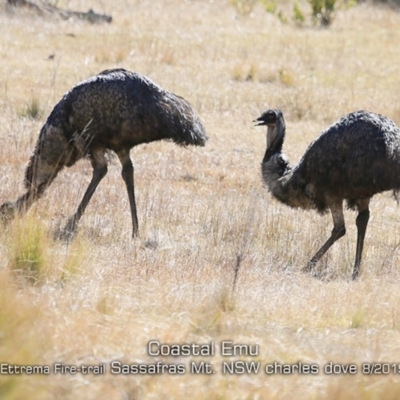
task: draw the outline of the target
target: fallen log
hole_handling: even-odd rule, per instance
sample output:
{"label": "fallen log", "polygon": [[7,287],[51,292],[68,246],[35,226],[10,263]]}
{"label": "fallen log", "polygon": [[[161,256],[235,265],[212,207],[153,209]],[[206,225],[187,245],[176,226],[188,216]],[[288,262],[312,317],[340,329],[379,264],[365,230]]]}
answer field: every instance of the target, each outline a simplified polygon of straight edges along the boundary
{"label": "fallen log", "polygon": [[56,7],[46,1],[36,2],[28,0],[7,0],[7,6],[14,8],[19,8],[23,9],[28,10],[38,15],[43,16],[52,15],[56,15],[62,19],[67,20],[72,20],[77,19],[86,21],[90,23],[112,23],[112,16],[105,14],[100,14],[95,12],[91,9],[87,12],[83,12],[77,11],[67,10]]}

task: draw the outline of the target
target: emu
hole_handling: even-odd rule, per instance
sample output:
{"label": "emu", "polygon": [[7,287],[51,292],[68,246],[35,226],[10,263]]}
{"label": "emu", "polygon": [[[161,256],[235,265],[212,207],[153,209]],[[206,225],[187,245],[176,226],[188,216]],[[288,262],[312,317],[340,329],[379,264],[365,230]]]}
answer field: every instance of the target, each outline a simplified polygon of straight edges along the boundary
{"label": "emu", "polygon": [[7,222],[17,213],[26,212],[36,200],[40,198],[59,172],[65,167],[70,167],[83,157],[89,157],[93,170],[92,178],[75,213],[68,221],[63,234],[67,239],[76,233],[77,225],[98,185],[107,173],[107,164],[106,153],[111,150],[116,153],[122,165],[122,177],[125,183],[129,200],[132,224],[132,238],[138,234],[138,221],[134,190],[134,171],[130,156],[130,149],[137,145],[163,139],[169,139],[180,145],[191,145],[204,146],[207,138],[204,128],[198,116],[185,99],[163,89],[144,76],[122,69],[110,69],[105,71],[78,84],[65,94],[55,106],[41,130],[35,148],[25,172],[25,181],[26,193],[13,202],[6,202],[0,208],[0,216]]}
{"label": "emu", "polygon": [[400,189],[400,128],[387,117],[372,112],[360,111],[348,114],[320,134],[310,145],[297,165],[291,166],[286,156],[282,151],[285,135],[285,123],[282,112],[277,109],[269,109],[253,122],[267,126],[266,143],[266,150],[261,167],[263,180],[274,197],[281,202],[291,207],[306,209],[315,209],[321,214],[330,210],[334,226],[330,236],[302,270],[306,272],[312,272],[316,264],[327,251],[337,240],[346,234],[342,200],[346,200],[348,207],[359,211],[356,219],[357,233],[356,253],[352,277],[353,281],[359,276],[364,240],[370,213],[369,208],[370,199],[377,193],[392,190],[395,196]]}

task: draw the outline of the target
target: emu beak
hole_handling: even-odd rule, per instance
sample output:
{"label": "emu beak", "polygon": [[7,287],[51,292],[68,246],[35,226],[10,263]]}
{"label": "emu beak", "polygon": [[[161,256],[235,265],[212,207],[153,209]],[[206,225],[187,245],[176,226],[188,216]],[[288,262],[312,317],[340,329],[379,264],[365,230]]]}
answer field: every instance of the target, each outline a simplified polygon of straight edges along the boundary
{"label": "emu beak", "polygon": [[265,120],[262,119],[262,117],[261,117],[257,118],[258,119],[252,121],[253,123],[257,123],[253,126],[260,126],[267,125],[265,121]]}

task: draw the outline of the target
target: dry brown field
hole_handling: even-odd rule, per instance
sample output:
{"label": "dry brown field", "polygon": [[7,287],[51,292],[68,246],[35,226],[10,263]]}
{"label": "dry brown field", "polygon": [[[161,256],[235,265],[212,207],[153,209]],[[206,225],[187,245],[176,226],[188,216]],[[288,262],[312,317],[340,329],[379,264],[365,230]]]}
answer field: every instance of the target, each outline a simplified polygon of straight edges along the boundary
{"label": "dry brown field", "polygon": [[[116,0],[112,2],[73,0],[56,2],[59,7],[85,11],[90,7],[113,16],[112,24],[95,25],[7,11],[3,3],[0,8],[0,204],[23,194],[23,174],[42,124],[60,96],[77,83],[107,68],[121,67],[144,74],[168,90],[186,97],[200,115],[210,138],[205,148],[182,148],[165,141],[135,147],[131,152],[134,165],[140,236],[132,241],[129,205],[117,158],[111,159],[109,169],[82,218],[77,238],[69,244],[53,239],[53,233],[64,225],[79,203],[92,174],[87,159],[61,172],[44,196],[27,214],[0,229],[0,399],[31,399],[398,399],[400,395],[400,209],[389,192],[373,197],[360,280],[350,281],[356,242],[355,212],[346,211],[347,233],[320,262],[329,273],[322,281],[301,273],[301,269],[332,230],[331,216],[287,208],[273,199],[261,182],[260,165],[265,149],[265,128],[254,128],[252,122],[265,108],[282,108],[288,126],[284,150],[295,164],[318,133],[345,114],[360,109],[383,113],[400,125],[400,12],[395,9],[366,3],[339,11],[329,29],[283,23],[257,4],[249,15],[243,15],[227,0]],[[215,343],[214,355],[150,355],[147,347],[150,340],[172,345]],[[104,374],[61,372],[55,364],[75,367],[104,365]],[[11,373],[16,366],[48,367],[49,373]],[[232,351],[220,351],[229,342],[249,346]],[[252,366],[259,366],[258,372],[241,373]],[[290,11],[292,3],[284,0],[282,7]],[[140,363],[149,373],[136,371]]]}

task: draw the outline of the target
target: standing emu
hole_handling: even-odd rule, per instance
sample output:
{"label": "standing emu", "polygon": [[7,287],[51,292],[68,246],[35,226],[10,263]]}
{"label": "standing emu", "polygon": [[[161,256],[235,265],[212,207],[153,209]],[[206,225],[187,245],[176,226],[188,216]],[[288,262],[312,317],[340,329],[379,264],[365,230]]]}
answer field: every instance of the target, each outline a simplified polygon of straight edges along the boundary
{"label": "standing emu", "polygon": [[54,108],[41,130],[35,149],[25,173],[25,184],[27,192],[16,201],[4,203],[0,209],[0,215],[7,221],[16,213],[26,212],[35,201],[41,197],[45,190],[64,166],[70,167],[83,157],[88,156],[93,168],[92,179],[75,213],[68,222],[64,232],[65,237],[73,236],[79,221],[99,183],[107,173],[106,151],[111,150],[116,153],[122,165],[122,176],[128,192],[133,230],[132,236],[138,235],[138,223],[134,191],[133,166],[129,154],[131,148],[139,144],[165,139],[169,139],[181,145],[193,145],[204,146],[207,139],[204,129],[197,115],[185,99],[163,89],[144,76],[122,69],[114,69],[105,71],[77,85],[64,95]]}
{"label": "standing emu", "polygon": [[267,126],[267,147],[262,163],[262,177],[275,198],[289,206],[307,209],[316,209],[320,214],[330,210],[332,214],[334,226],[330,237],[309,261],[303,271],[311,272],[314,266],[332,245],[337,240],[346,234],[343,212],[343,200],[347,201],[348,207],[359,211],[356,220],[357,230],[357,247],[352,279],[359,277],[363,245],[369,217],[369,202],[373,195],[384,191],[393,190],[394,194],[400,190],[400,130],[393,121],[384,116],[364,111],[355,112],[345,116],[326,130],[313,141],[300,161],[296,166],[291,166],[282,150],[285,134],[285,123],[281,110],[271,109],[264,112],[255,122]]}

